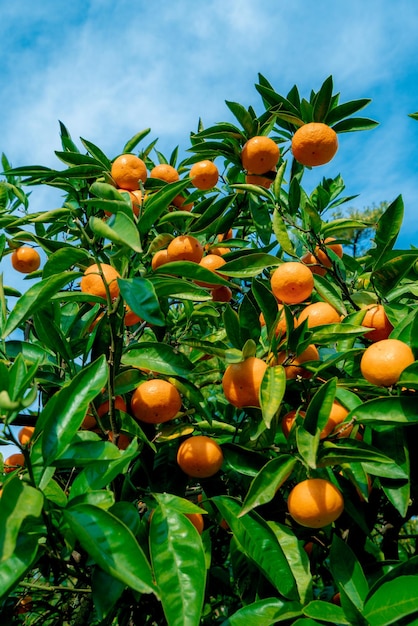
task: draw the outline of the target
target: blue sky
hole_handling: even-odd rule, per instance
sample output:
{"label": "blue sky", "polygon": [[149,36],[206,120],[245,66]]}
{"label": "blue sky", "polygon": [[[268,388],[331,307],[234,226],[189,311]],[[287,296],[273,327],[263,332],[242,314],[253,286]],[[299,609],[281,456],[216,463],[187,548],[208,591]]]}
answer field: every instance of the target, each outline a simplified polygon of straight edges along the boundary
{"label": "blue sky", "polygon": [[[0,147],[14,166],[37,164],[59,167],[53,151],[60,149],[58,119],[63,121],[76,141],[81,136],[99,145],[111,157],[119,153],[127,139],[143,128],[152,127],[151,138],[159,138],[158,148],[168,155],[175,146],[189,147],[189,132],[195,130],[200,116],[205,126],[231,118],[224,100],[236,101],[262,112],[261,100],[254,87],[260,71],[284,95],[295,83],[306,98],[312,88],[317,90],[327,76],[333,74],[335,91],[340,92],[342,101],[366,97],[374,100],[363,113],[381,123],[374,131],[340,135],[340,149],[331,164],[315,170],[312,186],[324,176],[344,176],[347,195],[360,195],[352,205],[361,208],[403,195],[405,206],[405,221],[396,247],[418,246],[418,174],[416,163],[418,124],[407,115],[418,110],[418,4],[409,0],[290,0],[205,0],[148,1],[118,0],[30,0],[0,0]],[[34,210],[51,209],[57,201],[40,188],[33,192]],[[2,262],[6,283],[10,285],[8,267]]]}

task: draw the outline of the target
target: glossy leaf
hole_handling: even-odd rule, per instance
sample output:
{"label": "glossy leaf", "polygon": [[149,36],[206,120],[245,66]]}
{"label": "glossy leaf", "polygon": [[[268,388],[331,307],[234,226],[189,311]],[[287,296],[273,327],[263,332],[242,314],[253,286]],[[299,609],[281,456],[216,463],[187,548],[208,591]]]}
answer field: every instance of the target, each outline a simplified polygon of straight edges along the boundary
{"label": "glossy leaf", "polygon": [[240,502],[229,496],[216,496],[212,500],[229,526],[241,549],[257,566],[267,578],[283,596],[291,600],[299,599],[295,580],[289,564],[286,559],[282,549],[274,534],[262,517],[253,511],[248,512],[244,517],[237,518],[241,507]]}
{"label": "glossy leaf", "polygon": [[17,477],[5,484],[0,505],[0,563],[8,559],[13,555],[20,530],[22,525],[27,518],[38,518],[41,514],[44,498],[40,491],[22,482]]}
{"label": "glossy leaf", "polygon": [[0,562],[0,601],[5,600],[9,594],[16,586],[35,562],[38,551],[38,539],[35,535],[22,533],[18,538],[12,555],[5,560]]}
{"label": "glossy leaf", "polygon": [[377,270],[382,266],[386,259],[386,254],[392,250],[400,230],[404,213],[404,204],[401,196],[398,196],[389,206],[378,220],[374,238],[375,247],[370,250],[370,254],[374,260],[373,271]]}
{"label": "glossy leaf", "polygon": [[369,589],[368,583],[360,563],[351,549],[347,544],[334,534],[332,542],[330,556],[330,568],[335,582],[340,584],[351,601],[358,609],[362,609]]}
{"label": "glossy leaf", "polygon": [[241,608],[223,622],[221,626],[272,626],[283,621],[287,621],[302,614],[299,603],[286,601],[276,598],[268,598],[266,599],[258,600]]}
{"label": "glossy leaf", "polygon": [[83,548],[101,569],[129,587],[141,593],[153,593],[158,596],[158,592],[154,583],[151,568],[144,553],[129,528],[109,512],[89,504],[81,504],[69,507],[63,513],[64,518],[71,528]]}
{"label": "glossy leaf", "polygon": [[345,616],[342,608],[331,603],[320,600],[314,600],[303,608],[303,613],[308,617],[330,623],[334,625],[337,624],[345,624],[351,626],[352,622],[347,620]]}
{"label": "glossy leaf", "polygon": [[106,383],[108,373],[105,355],[82,370],[65,386],[52,397],[41,414],[37,424],[34,436],[42,432],[42,451],[47,464],[51,463],[61,455],[70,443],[74,435],[80,427],[88,408],[89,404],[95,398]]}
{"label": "glossy leaf", "polygon": [[199,626],[203,606],[206,576],[206,564],[202,541],[197,531],[189,519],[183,514],[174,509],[166,502],[161,502],[159,506],[155,509],[151,520],[149,546],[154,575],[161,595],[161,599],[168,626]]}
{"label": "glossy leaf", "polygon": [[196,263],[188,261],[175,261],[173,262],[166,263],[155,270],[155,275],[159,276],[162,275],[167,275],[178,276],[184,278],[188,278],[192,280],[208,283],[212,285],[224,285],[228,286],[230,283],[218,274]]}
{"label": "glossy leaf", "polygon": [[271,501],[280,487],[289,477],[297,461],[295,457],[287,454],[283,454],[275,458],[270,460],[265,464],[252,481],[238,517],[241,517],[256,507],[267,503]]}
{"label": "glossy leaf", "polygon": [[263,377],[259,392],[260,404],[263,420],[267,428],[270,428],[272,421],[279,411],[286,389],[286,381],[285,368],[281,365],[268,367]]}
{"label": "glossy leaf", "polygon": [[165,321],[155,289],[151,281],[142,277],[137,277],[130,279],[118,279],[121,294],[125,302],[130,308],[135,313],[142,319],[151,324],[158,326],[165,326]]}
{"label": "glossy leaf", "polygon": [[60,274],[51,276],[38,282],[29,288],[17,302],[9,316],[2,335],[3,340],[9,335],[25,320],[36,311],[42,308],[49,299],[63,287],[80,276],[78,272],[65,272]]}
{"label": "glossy leaf", "polygon": [[142,343],[132,345],[122,357],[122,362],[126,365],[130,365],[137,368],[153,371],[164,375],[183,376],[187,377],[190,372],[193,368],[193,365],[186,356],[167,344],[156,342],[142,342]]}
{"label": "glossy leaf", "polygon": [[347,420],[353,419],[357,422],[361,424],[369,425],[376,428],[380,425],[387,425],[391,424],[405,425],[418,423],[418,417],[416,409],[416,399],[412,397],[402,396],[397,397],[391,396],[380,397],[368,400],[351,411],[347,417]]}
{"label": "glossy leaf", "polygon": [[251,278],[259,274],[268,267],[276,266],[280,265],[282,261],[276,257],[265,253],[254,252],[227,262],[222,268],[222,274],[228,276],[239,278]]}
{"label": "glossy leaf", "polygon": [[418,613],[418,597],[416,592],[418,581],[418,575],[404,575],[381,585],[367,601],[364,607],[364,614],[370,626],[387,626],[397,623],[403,618],[409,616],[412,618],[416,617]]}

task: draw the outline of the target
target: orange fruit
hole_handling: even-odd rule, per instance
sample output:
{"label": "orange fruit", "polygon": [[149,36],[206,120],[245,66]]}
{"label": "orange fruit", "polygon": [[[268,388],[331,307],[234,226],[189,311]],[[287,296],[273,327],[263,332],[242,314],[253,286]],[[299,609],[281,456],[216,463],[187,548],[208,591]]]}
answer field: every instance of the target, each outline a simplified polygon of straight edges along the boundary
{"label": "orange fruit", "polygon": [[[120,411],[127,412],[127,406],[122,396],[115,396],[114,407],[115,409]],[[109,412],[110,402],[107,400],[101,404],[97,409],[97,413],[100,418]]]}
{"label": "orange fruit", "polygon": [[172,166],[168,164],[162,163],[155,166],[150,172],[150,177],[158,179],[164,181],[168,183],[175,182],[179,179],[179,175],[177,170]]}
{"label": "orange fruit", "polygon": [[[205,268],[211,271],[215,274],[222,277],[216,270],[220,267],[226,263],[224,259],[221,256],[213,254],[208,254],[203,256],[199,263],[200,266]],[[195,281],[199,286],[206,287],[212,287],[213,283],[202,282],[200,281]]]}
{"label": "orange fruit", "polygon": [[230,302],[232,298],[232,290],[228,286],[224,285],[220,285],[211,289],[212,299],[215,302]]}
{"label": "orange fruit", "polygon": [[170,382],[160,379],[152,379],[142,383],[137,387],[132,395],[131,402],[131,409],[133,414],[136,419],[144,422],[153,424],[166,422],[175,418],[181,407],[182,403],[181,397],[175,386]]}
{"label": "orange fruit", "polygon": [[360,363],[361,372],[364,378],[373,385],[384,386],[393,386],[399,379],[401,374],[406,367],[415,362],[414,355],[409,345],[397,339],[391,339],[387,338],[376,342],[370,345],[363,353]]}
{"label": "orange fruit", "polygon": [[286,304],[297,304],[306,300],[311,296],[314,286],[314,281],[312,272],[307,266],[299,262],[285,262],[275,269],[271,277],[271,288],[276,299]]}
{"label": "orange fruit", "polygon": [[23,467],[25,464],[25,457],[21,452],[12,454],[4,460],[4,473],[10,473],[19,468]]}
{"label": "orange fruit", "polygon": [[147,178],[147,170],[144,161],[138,157],[132,154],[122,154],[115,159],[111,167],[111,175],[117,187],[131,191],[139,189],[139,181],[145,182]]}
{"label": "orange fruit", "polygon": [[326,268],[322,267],[318,262],[315,256],[311,252],[306,252],[301,258],[301,262],[308,266],[312,273],[318,275],[324,276],[327,272]]}
{"label": "orange fruit", "polygon": [[365,315],[361,324],[363,326],[373,329],[363,336],[373,342],[382,340],[388,338],[393,329],[393,327],[386,314],[383,305],[379,304],[372,304],[367,306]]}
{"label": "orange fruit", "polygon": [[[332,266],[332,262],[326,252],[318,246],[316,246],[314,255],[318,262],[327,268],[329,268]],[[332,250],[340,259],[343,255],[343,246],[339,243],[331,243],[335,241],[335,238],[331,237],[327,237],[324,241],[325,248]]]}
{"label": "orange fruit", "polygon": [[[276,325],[275,332],[276,337],[286,334],[287,330],[287,323],[283,307],[280,303],[278,306],[278,320]],[[259,316],[260,325],[265,327],[265,321],[264,314],[261,312]]]}
{"label": "orange fruit", "polygon": [[167,256],[168,262],[177,261],[182,261],[186,260],[192,262],[199,263],[203,256],[203,247],[199,240],[190,235],[181,235],[174,238],[167,247]]}
{"label": "orange fruit", "polygon": [[97,264],[93,264],[86,269],[80,283],[81,292],[105,298],[107,297],[106,286],[108,287],[110,297],[112,300],[118,297],[119,293],[119,286],[116,278],[120,278],[120,274],[109,264],[101,263],[100,267],[103,274],[104,280],[101,275]]}
{"label": "orange fruit", "polygon": [[153,255],[151,263],[152,269],[156,269],[162,265],[169,262],[167,249],[163,249],[158,251]]}
{"label": "orange fruit", "polygon": [[213,188],[218,183],[219,174],[217,166],[211,161],[207,160],[203,160],[194,164],[191,168],[189,173],[191,181],[194,187],[201,190],[208,190]]}
{"label": "orange fruit", "polygon": [[[118,190],[121,194],[126,193],[128,194],[131,202],[132,210],[134,215],[138,216],[142,207],[147,199],[148,195],[145,193],[143,193],[141,189],[132,190],[124,189],[119,188]],[[105,211],[106,215],[111,215],[111,212]]]}
{"label": "orange fruit", "polygon": [[177,195],[171,202],[175,207],[181,209],[181,210],[190,212],[193,207],[193,203],[188,203],[186,198],[182,195]]}
{"label": "orange fruit", "polygon": [[85,416],[81,425],[81,429],[86,430],[91,430],[97,427],[97,422],[95,418],[91,412],[87,411],[86,415]]}
{"label": "orange fruit", "polygon": [[276,172],[273,169],[271,172],[272,177],[265,176],[248,172],[245,177],[245,182],[248,184],[252,184],[260,186],[266,189],[269,189],[273,183]]}
{"label": "orange fruit", "polygon": [[308,329],[310,328],[322,325],[338,323],[340,322],[340,314],[327,302],[319,301],[308,305],[302,310],[298,317],[297,323],[300,324],[305,320],[307,320]]}
{"label": "orange fruit", "polygon": [[[349,411],[344,407],[337,401],[334,401],[332,405],[331,411],[327,423],[320,434],[320,438],[323,439],[335,431],[336,427],[343,422]],[[352,425],[351,425],[342,429],[338,436],[341,437],[348,437],[352,429]]]}
{"label": "orange fruit", "polygon": [[281,424],[282,430],[285,437],[288,438],[291,430],[296,419],[296,415],[300,415],[303,419],[307,413],[305,411],[301,411],[297,412],[297,410],[291,410],[282,417]]}
{"label": "orange fruit", "polygon": [[343,497],[339,489],[326,479],[318,478],[308,478],[295,486],[291,491],[288,497],[287,504],[289,513],[294,520],[300,525],[311,528],[321,528],[330,524],[336,520],[342,513],[344,509],[344,502]]}
{"label": "orange fruit", "polygon": [[223,455],[222,450],[218,443],[213,439],[204,435],[196,435],[188,438],[181,443],[178,449],[177,456],[177,462],[181,469],[189,476],[193,478],[204,478],[211,477],[219,471],[223,462]]}
{"label": "orange fruit", "polygon": [[312,167],[325,164],[332,160],[338,149],[338,140],[336,132],[329,126],[323,123],[317,122],[310,122],[300,127],[295,133],[292,139],[292,152],[295,159],[301,164]]}
{"label": "orange fruit", "polygon": [[234,406],[238,408],[247,407],[251,406],[256,407],[260,407],[259,392],[261,383],[265,372],[268,366],[262,359],[255,357],[249,357],[243,361],[231,364],[227,366],[222,379],[222,386],[226,399]]}
{"label": "orange fruit", "polygon": [[302,364],[311,361],[319,360],[319,354],[315,345],[310,345],[297,356],[287,355],[285,351],[278,353],[277,358],[270,364],[283,364],[285,368],[285,374],[287,379],[296,379],[297,377],[308,378],[312,376],[311,372],[303,367]]}
{"label": "orange fruit", "polygon": [[277,164],[280,156],[280,150],[276,143],[270,138],[266,136],[256,136],[249,139],[245,144],[241,152],[241,161],[244,168],[248,172],[252,174],[264,174],[271,170],[273,170]]}
{"label": "orange fruit", "polygon": [[341,606],[341,596],[340,592],[336,592],[332,597],[331,599],[331,603],[335,604],[333,605]]}
{"label": "orange fruit", "polygon": [[185,514],[188,519],[189,517],[189,519],[195,527],[199,534],[202,534],[204,527],[204,519],[202,514],[200,513],[187,513],[189,514]]}
{"label": "orange fruit", "polygon": [[125,309],[124,322],[125,326],[128,327],[133,326],[142,321],[142,319],[135,313],[134,313],[128,305],[125,305]]}
{"label": "orange fruit", "polygon": [[39,253],[33,248],[28,246],[21,246],[13,251],[11,258],[11,263],[13,268],[17,271],[21,273],[27,274],[36,271],[40,266],[41,261]]}
{"label": "orange fruit", "polygon": [[225,241],[233,238],[233,231],[231,227],[226,233],[222,233],[218,234],[217,238],[219,242]]}
{"label": "orange fruit", "polygon": [[19,430],[18,435],[18,439],[21,444],[22,445],[26,445],[30,443],[32,437],[35,430],[35,427],[29,426],[24,426]]}
{"label": "orange fruit", "polygon": [[[118,449],[123,450],[125,450],[129,445],[131,441],[131,438],[127,435],[123,433],[119,433],[119,434],[117,438],[117,445]],[[113,442],[113,432],[110,431],[108,434],[108,438],[110,442]]]}

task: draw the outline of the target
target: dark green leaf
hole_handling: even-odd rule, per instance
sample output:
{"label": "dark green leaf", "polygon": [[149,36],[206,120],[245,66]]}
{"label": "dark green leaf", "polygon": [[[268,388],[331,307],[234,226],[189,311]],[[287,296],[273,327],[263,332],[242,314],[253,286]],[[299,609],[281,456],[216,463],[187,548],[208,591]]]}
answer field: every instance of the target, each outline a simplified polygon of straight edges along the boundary
{"label": "dark green leaf", "polygon": [[416,592],[418,583],[418,575],[405,575],[381,585],[367,601],[364,607],[364,614],[370,626],[387,626],[398,623],[404,617],[416,618],[418,611],[418,597]]}
{"label": "dark green leaf", "polygon": [[268,367],[263,377],[259,394],[263,420],[267,428],[270,428],[272,421],[279,411],[284,395],[286,388],[286,380],[285,369],[281,364],[276,366]]}
{"label": "dark green leaf", "polygon": [[333,81],[332,76],[329,76],[324,82],[321,87],[314,100],[313,118],[315,122],[323,122],[326,118],[328,112],[332,101],[332,97]]}
{"label": "dark green leaf", "polygon": [[330,568],[335,582],[342,586],[345,592],[351,601],[357,608],[361,610],[367,595],[369,587],[361,565],[354,553],[349,546],[335,534],[332,541],[330,556]]}
{"label": "dark green leaf", "polygon": [[358,99],[335,106],[331,108],[323,121],[327,124],[331,126],[336,123],[366,107],[371,101],[370,99]]}
{"label": "dark green leaf", "polygon": [[296,463],[296,458],[284,453],[278,457],[267,462],[253,479],[244,501],[239,517],[241,517],[254,508],[271,501],[280,487],[287,479],[291,473]]}
{"label": "dark green leaf", "polygon": [[140,277],[136,277],[131,279],[118,279],[121,294],[125,302],[136,315],[150,324],[158,326],[165,326],[165,321],[153,283],[148,279]]}
{"label": "dark green leaf", "polygon": [[22,482],[16,477],[5,484],[2,496],[0,508],[0,562],[7,560],[13,555],[20,530],[23,523],[27,518],[36,518],[40,516],[42,509],[44,499],[42,493],[38,490]]}
{"label": "dark green leaf", "polygon": [[317,619],[328,623],[341,625],[346,624],[351,626],[352,622],[347,620],[345,616],[342,608],[331,603],[320,600],[314,600],[303,608],[303,614],[311,618]]}
{"label": "dark green leaf", "polygon": [[233,614],[226,620],[222,622],[222,626],[272,626],[279,623],[301,615],[301,608],[299,603],[295,602],[284,601],[276,598],[266,598],[268,599],[258,600],[241,608]]}
{"label": "dark green leaf", "polygon": [[129,348],[122,358],[122,362],[126,365],[130,365],[141,369],[150,370],[162,374],[167,375],[188,377],[189,373],[193,369],[193,365],[186,356],[167,344],[155,342],[145,342],[136,344]]}
{"label": "dark green leaf", "polygon": [[10,593],[14,588],[24,577],[26,573],[34,563],[36,559],[38,550],[38,538],[31,534],[22,534],[18,537],[13,554],[7,559],[0,563],[0,601],[7,599]]}
{"label": "dark green leaf", "polygon": [[332,127],[336,133],[350,132],[355,131],[370,130],[378,126],[379,122],[366,118],[351,118],[339,122],[333,125]]}

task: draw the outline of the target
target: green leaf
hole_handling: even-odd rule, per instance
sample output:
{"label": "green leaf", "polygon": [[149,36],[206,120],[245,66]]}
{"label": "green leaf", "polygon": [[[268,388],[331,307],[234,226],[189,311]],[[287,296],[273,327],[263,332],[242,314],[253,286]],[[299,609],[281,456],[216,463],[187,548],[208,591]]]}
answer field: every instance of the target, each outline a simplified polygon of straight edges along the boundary
{"label": "green leaf", "polygon": [[154,275],[151,280],[156,292],[157,298],[165,298],[174,297],[181,300],[202,301],[212,300],[211,294],[206,288],[200,287],[191,282],[173,277],[159,276]]}
{"label": "green leaf", "polygon": [[370,130],[378,126],[379,122],[366,118],[359,118],[352,118],[341,121],[333,125],[332,127],[336,133],[350,132],[355,131]]}
{"label": "green leaf", "polygon": [[284,601],[277,598],[266,598],[268,599],[258,600],[239,609],[223,622],[221,626],[273,626],[278,623],[288,620],[301,615],[301,607],[299,603],[295,602]]}
{"label": "green leaf", "polygon": [[410,472],[409,451],[407,439],[408,430],[394,426],[389,426],[380,432],[378,431],[373,434],[373,443],[381,452],[385,454],[391,459],[405,472],[405,479],[397,479],[393,476],[388,478],[384,477],[380,477],[380,483],[386,496],[402,517],[406,518],[411,496],[411,488],[409,478]]}
{"label": "green leaf", "polygon": [[153,593],[158,596],[158,592],[155,586],[150,565],[135,537],[126,525],[109,512],[89,504],[79,504],[73,506],[69,506],[63,512],[64,519],[70,526],[82,547],[102,570],[139,593]]}
{"label": "green leaf", "polygon": [[156,342],[144,342],[131,346],[122,357],[122,364],[129,365],[142,369],[150,370],[165,375],[188,377],[193,366],[190,360],[183,354],[167,344]]}
{"label": "green leaf", "polygon": [[82,370],[66,385],[61,388],[49,401],[40,415],[36,425],[34,437],[42,432],[42,450],[46,464],[50,464],[62,454],[69,444],[80,427],[88,408],[89,404],[99,393],[106,383],[108,373],[106,359],[104,355]]}
{"label": "green leaf", "polygon": [[298,600],[298,593],[296,583],[291,568],[275,535],[263,518],[253,511],[248,512],[244,517],[238,517],[241,507],[239,501],[229,496],[215,496],[212,500],[229,526],[241,550],[252,561],[283,596],[291,600]]}
{"label": "green leaf", "polygon": [[38,518],[41,514],[44,499],[42,493],[36,489],[22,482],[17,477],[5,483],[0,506],[0,563],[8,559],[13,555],[20,530],[22,525],[27,518]]}
{"label": "green leaf", "polygon": [[373,271],[375,271],[382,266],[386,259],[386,255],[394,246],[402,224],[404,213],[404,204],[401,196],[398,196],[388,207],[379,219],[376,227],[374,239],[375,245],[368,253],[374,258]]}
{"label": "green leaf", "polygon": [[159,505],[154,511],[151,519],[149,545],[152,564],[155,577],[161,596],[161,600],[168,626],[199,626],[203,606],[206,578],[206,568],[205,555],[201,539],[196,529],[188,518],[171,506],[169,502],[161,499]]}
{"label": "green leaf", "polygon": [[125,144],[123,148],[122,153],[131,153],[141,140],[145,138],[151,131],[150,127],[145,129],[137,133]]}
{"label": "green leaf", "polygon": [[173,199],[185,189],[190,183],[187,177],[186,179],[165,185],[158,191],[150,195],[144,206],[144,211],[138,222],[138,228],[141,235],[147,235],[155,223],[157,223],[159,218],[163,212],[167,210]]}
{"label": "green leaf", "polygon": [[416,592],[418,583],[418,575],[404,575],[381,585],[367,601],[364,607],[364,615],[370,626],[387,626],[398,623],[401,619],[408,616],[416,618],[418,611],[418,597]]}
{"label": "green leaf", "polygon": [[268,367],[263,377],[259,394],[263,420],[267,428],[270,428],[272,421],[279,411],[284,395],[286,388],[286,380],[285,369],[281,364],[276,366]]}
{"label": "green leaf", "polygon": [[264,253],[255,252],[238,257],[222,266],[222,274],[228,276],[239,278],[250,278],[259,274],[268,267],[277,266],[283,262],[275,256]]}
{"label": "green leaf", "polygon": [[332,100],[333,79],[330,75],[324,82],[321,87],[314,100],[313,118],[314,122],[324,122],[330,107]]}
{"label": "green leaf", "polygon": [[378,467],[377,472],[370,471],[372,474],[380,476],[391,476],[397,479],[404,479],[408,477],[405,471],[400,467],[390,458],[371,445],[355,439],[343,438],[337,443],[324,440],[322,448],[318,456],[318,467],[348,463],[358,462],[367,463],[370,470],[372,465]]}
{"label": "green leaf", "polygon": [[308,555],[303,546],[302,542],[296,536],[292,528],[284,524],[280,524],[276,522],[269,522],[269,525],[275,534],[285,554],[286,558],[290,565],[297,585],[301,602],[305,603],[313,598],[313,582],[312,575],[310,570],[311,566]]}
{"label": "green leaf", "polygon": [[[218,274],[196,263],[189,261],[173,261],[159,266],[154,272],[155,275],[159,277],[164,274],[176,276],[214,285],[224,285],[229,286],[230,282],[223,278]],[[223,274],[223,267],[227,267],[227,264],[221,268]]]}
{"label": "green leaf", "polygon": [[241,125],[250,138],[257,133],[257,122],[245,108],[240,104],[235,102],[229,101],[225,101],[227,106]]}
{"label": "green leaf", "polygon": [[374,287],[380,294],[385,295],[392,291],[408,273],[417,261],[418,257],[418,251],[414,250],[407,250],[405,251],[394,251],[382,259],[382,263],[371,273],[371,281]]}
{"label": "green leaf", "polygon": [[282,454],[276,458],[272,459],[265,464],[252,481],[238,517],[241,517],[256,507],[267,503],[271,501],[280,487],[289,477],[296,463],[296,458],[286,454]]}
{"label": "green leaf", "polygon": [[369,589],[367,580],[360,563],[349,546],[335,534],[332,541],[329,561],[331,572],[336,583],[343,588],[345,594],[346,594],[357,609],[362,610]]}
{"label": "green leaf", "polygon": [[52,253],[48,258],[43,268],[43,277],[44,279],[62,272],[69,269],[74,265],[79,266],[89,266],[91,258],[89,254],[85,249],[66,246]]}
{"label": "green leaf", "polygon": [[376,428],[380,425],[405,425],[418,423],[418,417],[416,409],[416,399],[409,396],[401,396],[399,397],[389,396],[375,398],[364,402],[349,413],[347,420],[353,419],[362,424],[369,425]]}
{"label": "green leaf", "polygon": [[130,279],[118,279],[121,294],[125,302],[135,314],[150,324],[158,326],[165,326],[165,319],[160,307],[160,305],[153,283],[148,279],[141,277],[137,277]]}
{"label": "green leaf", "polygon": [[19,299],[9,316],[3,332],[2,337],[4,339],[18,327],[18,325],[24,321],[36,311],[42,308],[49,300],[56,293],[67,284],[80,276],[79,272],[65,272],[40,281],[28,289]]}
{"label": "green leaf", "polygon": [[279,244],[284,252],[292,256],[295,256],[295,250],[288,233],[288,229],[285,223],[283,218],[276,207],[273,213],[272,226],[274,234]]}
{"label": "green leaf", "polygon": [[227,209],[229,208],[236,198],[236,194],[230,194],[232,195],[223,196],[215,202],[211,197],[210,203],[207,209],[203,211],[202,206],[203,202],[199,204],[199,212],[202,215],[194,222],[190,228],[190,232],[195,232],[204,231],[206,227],[212,224],[217,219],[224,214]]}
{"label": "green leaf", "polygon": [[121,596],[126,587],[124,583],[116,579],[98,567],[95,567],[92,572],[91,578],[92,596],[95,610],[99,619],[100,620],[104,620],[110,613]]}
{"label": "green leaf", "polygon": [[96,235],[120,245],[129,247],[136,252],[142,252],[139,236],[134,221],[121,212],[118,212],[112,226],[105,222],[100,218],[93,216],[90,218],[89,223],[91,229]]}
{"label": "green leaf", "polygon": [[38,538],[32,534],[24,534],[22,533],[17,540],[13,554],[6,560],[0,562],[0,601],[7,599],[10,593],[14,588],[24,577],[26,573],[32,566],[36,560],[38,549]]}
{"label": "green leaf", "polygon": [[371,101],[370,99],[360,99],[351,101],[335,106],[331,108],[323,121],[327,124],[331,126],[347,117],[352,115],[362,109],[366,107]]}
{"label": "green leaf", "polygon": [[80,139],[83,145],[92,156],[99,162],[108,170],[110,171],[111,167],[111,162],[101,149],[91,142],[85,139],[81,138]]}
{"label": "green leaf", "polygon": [[303,608],[303,614],[311,618],[320,620],[334,625],[337,624],[346,624],[350,626],[352,622],[347,620],[345,616],[342,608],[331,603],[320,600],[314,600]]}

